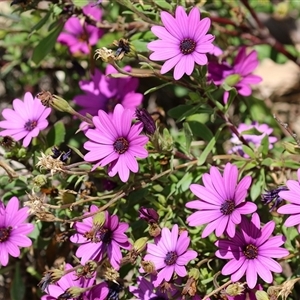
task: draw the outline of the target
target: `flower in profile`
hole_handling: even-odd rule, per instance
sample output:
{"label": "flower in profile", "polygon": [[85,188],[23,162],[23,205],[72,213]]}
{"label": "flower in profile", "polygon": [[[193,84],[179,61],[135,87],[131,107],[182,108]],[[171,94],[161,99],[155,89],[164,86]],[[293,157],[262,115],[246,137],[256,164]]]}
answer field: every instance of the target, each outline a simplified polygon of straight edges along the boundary
{"label": "flower in profile", "polygon": [[5,266],[8,264],[9,259],[9,255],[16,257],[20,257],[20,251],[19,247],[28,247],[32,245],[32,242],[26,235],[32,232],[34,228],[34,224],[26,223],[25,221],[29,216],[27,207],[19,209],[19,201],[17,197],[12,197],[8,202],[6,206],[1,200],[0,203],[0,265]]}
{"label": "flower in profile", "polygon": [[0,136],[8,136],[12,137],[16,141],[23,139],[23,146],[26,147],[30,144],[32,138],[37,137],[40,131],[45,129],[48,125],[47,118],[52,110],[49,108],[45,108],[41,103],[39,99],[33,97],[31,93],[27,92],[24,96],[24,101],[16,98],[13,102],[13,109],[6,108],[2,112],[2,116],[7,120],[0,121],[0,128],[3,128],[4,130],[0,132]]}
{"label": "flower in profile", "polygon": [[210,169],[210,173],[205,173],[202,178],[204,186],[196,184],[191,184],[190,189],[199,199],[187,203],[186,207],[199,210],[188,217],[187,220],[190,226],[197,226],[205,224],[208,224],[202,234],[202,238],[208,237],[214,230],[217,237],[221,236],[225,232],[231,237],[235,236],[236,226],[242,222],[242,215],[249,214],[255,212],[258,207],[253,203],[248,201],[244,201],[251,183],[251,176],[245,176],[238,184],[238,169],[234,164],[227,163],[225,167],[223,177],[218,169],[213,166]]}
{"label": "flower in profile", "polygon": [[270,204],[271,204],[270,211],[273,211],[279,207],[284,200],[283,198],[279,196],[279,193],[282,191],[288,191],[288,188],[285,186],[279,186],[278,188],[271,190],[265,192],[262,196],[262,201],[265,205]]}
{"label": "flower in profile", "polygon": [[278,196],[290,202],[289,204],[286,204],[280,207],[277,211],[278,213],[282,214],[286,214],[290,215],[286,220],[284,224],[287,227],[291,227],[297,225],[298,225],[298,231],[300,234],[300,199],[299,195],[300,189],[300,169],[298,169],[297,174],[298,180],[288,180],[286,183],[288,190],[279,192]]}
{"label": "flower in profile", "polygon": [[94,165],[93,170],[99,166],[104,166],[109,165],[108,170],[108,175],[112,177],[118,173],[122,182],[127,182],[130,171],[135,173],[138,172],[138,164],[136,158],[145,158],[148,156],[148,152],[144,147],[148,141],[148,137],[140,134],[143,129],[143,124],[132,124],[133,116],[134,112],[129,109],[124,109],[121,104],[117,104],[111,116],[102,110],[98,110],[98,116],[93,117],[93,122],[95,126],[95,129],[88,129],[85,134],[90,140],[84,144],[84,148],[89,151],[85,156],[84,159],[89,162],[99,161]]}
{"label": "flower in profile", "polygon": [[[87,80],[81,81],[79,83],[81,90],[83,90],[85,94],[75,96],[74,102],[84,109],[78,111],[83,115],[89,114],[95,117],[100,109],[109,113],[113,112],[115,107],[119,102],[125,108],[133,110],[142,103],[143,95],[135,92],[138,86],[139,82],[137,78],[130,77],[126,78],[110,78],[106,76],[117,72],[115,68],[108,64],[105,74],[96,69],[91,81]],[[130,66],[126,66],[123,70],[130,72],[131,68]]]}
{"label": "flower in profile", "polygon": [[[269,144],[269,149],[273,149],[273,144],[277,141],[276,137],[271,135],[273,131],[273,128],[271,128],[266,124],[260,124],[257,122],[253,122],[250,124],[241,123],[237,128],[237,130],[243,137],[248,143],[252,143],[256,149],[260,146],[262,141],[265,136],[268,136]],[[245,157],[249,157],[242,149],[242,143],[239,139],[235,134],[233,134],[231,139],[229,140],[235,145],[230,151],[230,153],[237,153]],[[246,131],[255,131],[257,132],[250,133]]]}
{"label": "flower in profile", "polygon": [[163,228],[161,233],[161,237],[156,244],[147,244],[147,253],[143,260],[150,261],[154,263],[156,270],[160,270],[157,275],[157,278],[153,281],[153,285],[156,287],[164,280],[168,282],[171,278],[174,272],[180,277],[183,277],[187,275],[186,266],[189,261],[195,259],[197,256],[197,252],[193,250],[187,250],[190,243],[190,239],[188,236],[188,232],[184,231],[179,234],[179,229],[177,224],[173,226],[172,231],[167,228]]}
{"label": "flower in profile", "polygon": [[246,282],[250,289],[253,289],[257,283],[257,276],[261,277],[266,283],[272,283],[273,279],[272,272],[281,273],[282,269],[281,265],[272,258],[282,258],[289,254],[288,250],[280,247],[285,241],[284,235],[270,236],[274,230],[275,226],[275,221],[270,221],[261,228],[259,215],[255,212],[252,216],[250,221],[244,216],[239,228],[240,230],[236,232],[234,237],[228,240],[219,240],[214,244],[220,249],[216,251],[216,257],[223,259],[229,259],[230,261],[223,267],[222,272],[223,275],[231,275],[231,280],[234,282],[238,281],[246,273]]}
{"label": "flower in profile", "polygon": [[136,109],[135,113],[136,115],[137,120],[138,120],[143,123],[144,131],[145,133],[150,135],[154,134],[156,130],[156,126],[154,121],[153,119],[146,109],[142,108],[143,109]]}
{"label": "flower in profile", "polygon": [[[57,41],[63,44],[68,46],[71,53],[73,54],[79,52],[87,55],[90,51],[91,46],[95,45],[103,34],[102,30],[81,20],[77,17],[71,17],[66,21],[64,28],[64,32],[60,33],[58,37]],[[102,13],[100,9],[94,5],[90,3],[82,8],[84,15],[87,16],[96,21],[101,21],[101,17]]]}
{"label": "flower in profile", "polygon": [[[89,260],[101,261],[104,255],[107,254],[110,262],[113,267],[118,270],[119,269],[122,256],[120,248],[129,250],[131,246],[125,233],[129,226],[127,223],[119,222],[119,219],[117,215],[111,215],[105,210],[104,219],[101,223],[96,221],[95,217],[90,217],[83,219],[83,222],[75,222],[75,228],[77,233],[70,237],[71,242],[81,244],[77,250],[75,255],[81,258],[81,264],[85,264]],[[90,209],[90,213],[98,211],[98,206],[92,205]]]}
{"label": "flower in profile", "polygon": [[213,50],[214,46],[212,43],[214,39],[213,35],[207,33],[210,27],[211,23],[209,18],[200,19],[200,12],[198,7],[194,7],[187,16],[185,9],[181,6],[177,6],[175,14],[175,17],[165,11],[161,12],[161,19],[164,26],[152,26],[151,31],[160,39],[152,42],[147,45],[148,49],[154,51],[150,56],[150,59],[156,61],[161,61],[166,60],[161,69],[161,74],[165,74],[174,67],[174,79],[179,80],[184,74],[191,75],[194,69],[195,63],[199,65],[206,65],[208,61],[206,54]]}
{"label": "flower in profile", "polygon": [[163,292],[158,289],[155,289],[155,287],[153,284],[152,280],[148,281],[145,277],[140,276],[137,278],[137,282],[138,286],[129,286],[129,291],[137,298],[135,299],[144,300],[156,300],[154,299],[161,300],[175,299],[177,300],[182,299],[182,296],[174,298],[174,296],[177,291],[178,290],[174,289],[172,295],[168,294],[168,292]]}
{"label": "flower in profile", "polygon": [[158,223],[159,217],[158,213],[154,209],[150,208],[140,207],[139,210],[139,218],[145,220],[146,222],[150,224],[153,223]]}
{"label": "flower in profile", "polygon": [[[74,298],[76,297],[72,297],[71,292],[70,292],[72,288],[85,288],[90,287],[94,284],[95,278],[95,276],[92,277],[88,279],[81,277],[79,278],[76,273],[76,271],[69,271],[71,272],[67,273],[60,278],[55,284],[49,284],[45,290],[47,294],[41,297],[41,300],[50,300],[67,299]],[[66,264],[64,268],[65,271],[68,271],[74,268],[69,264]],[[85,292],[82,296],[87,296],[89,292]],[[106,297],[101,298],[104,300],[105,298]],[[88,298],[83,298],[86,299],[90,299]]]}
{"label": "flower in profile", "polygon": [[[232,66],[226,62],[219,63],[215,62],[210,62],[208,65],[208,71],[209,75],[208,78],[213,81],[217,85],[222,85],[224,82],[228,85],[236,88],[238,93],[243,96],[250,96],[252,92],[250,85],[257,84],[262,81],[261,77],[252,74],[252,73],[258,65],[259,63],[257,56],[257,52],[253,49],[248,55],[246,51],[246,47],[241,47],[239,50]],[[229,92],[225,91],[223,98],[224,103],[226,104],[229,96]]]}

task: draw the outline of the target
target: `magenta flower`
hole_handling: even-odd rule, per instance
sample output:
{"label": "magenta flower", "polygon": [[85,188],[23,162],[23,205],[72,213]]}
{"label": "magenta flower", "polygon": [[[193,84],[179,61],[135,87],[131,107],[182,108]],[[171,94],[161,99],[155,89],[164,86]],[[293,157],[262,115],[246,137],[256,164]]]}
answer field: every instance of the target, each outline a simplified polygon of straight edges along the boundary
{"label": "magenta flower", "polygon": [[[80,277],[80,278],[76,275],[76,271],[75,271],[68,273],[63,276],[54,284],[50,284],[46,289],[47,295],[42,296],[40,300],[45,300],[68,299],[75,298],[70,296],[68,292],[68,289],[74,287],[82,288],[86,288],[91,286],[93,285],[95,280],[95,276],[89,279],[85,279],[84,277]],[[68,264],[65,265],[65,270],[67,271],[73,269],[72,265]],[[108,292],[108,291],[107,287],[103,286],[102,285],[103,292],[101,293],[105,293],[105,288],[107,291],[106,295],[100,300],[104,300]],[[86,300],[91,298],[87,298],[89,292],[85,292],[82,296],[84,296],[81,298]],[[64,295],[66,296],[64,297],[60,297]]]}
{"label": "magenta flower", "polygon": [[24,138],[23,142],[23,146],[26,147],[30,144],[31,140],[38,135],[40,131],[45,129],[48,125],[47,118],[52,110],[43,106],[39,99],[33,97],[31,93],[27,92],[24,96],[24,101],[16,98],[13,102],[13,109],[6,108],[2,111],[2,115],[6,120],[0,122],[0,128],[6,129],[0,132],[0,136],[10,136],[17,141],[18,141]]}
{"label": "magenta flower", "polygon": [[171,295],[167,292],[163,292],[159,291],[159,289],[155,290],[155,286],[153,284],[152,280],[148,281],[145,277],[140,276],[137,278],[137,282],[138,286],[129,286],[129,291],[137,298],[135,299],[144,300],[155,300],[153,299],[162,300],[167,300],[172,299],[177,300],[182,299],[181,295],[177,297],[174,295],[178,292],[175,288],[172,292]]}
{"label": "magenta flower", "polygon": [[[250,96],[252,92],[250,85],[253,84],[257,84],[262,81],[261,77],[252,74],[252,73],[258,65],[259,63],[257,56],[257,52],[254,50],[247,55],[246,51],[246,47],[241,47],[239,50],[237,55],[232,66],[225,62],[219,64],[215,62],[210,62],[208,65],[208,70],[209,74],[208,78],[212,80],[216,85],[220,85],[224,83],[228,85],[236,88],[238,93],[243,96]],[[229,91],[225,91],[223,99],[224,103],[227,103],[229,95]]]}
{"label": "magenta flower", "polygon": [[[133,110],[141,104],[143,99],[143,94],[135,92],[138,86],[139,82],[137,78],[130,77],[126,78],[110,78],[105,75],[116,73],[116,69],[110,65],[107,65],[105,74],[102,74],[99,70],[95,69],[95,73],[92,77],[92,80],[79,81],[79,85],[81,89],[86,94],[75,96],[74,100],[76,104],[83,108],[83,109],[79,111],[83,116],[87,113],[95,117],[100,109],[110,113],[112,113],[117,103],[122,104],[124,108],[133,109]],[[126,66],[123,70],[130,72],[132,67]]]}
{"label": "magenta flower", "polygon": [[8,264],[9,259],[9,255],[16,257],[20,257],[20,251],[19,247],[28,247],[32,245],[32,242],[26,235],[30,233],[34,230],[34,225],[29,223],[25,223],[25,221],[29,216],[27,207],[19,209],[19,201],[17,197],[13,197],[7,202],[6,208],[2,201],[0,201],[0,265],[5,266]]}
{"label": "magenta flower", "polygon": [[93,117],[93,122],[95,126],[95,129],[88,129],[85,135],[91,140],[84,143],[84,148],[89,151],[84,158],[87,162],[99,161],[94,165],[93,170],[99,166],[104,166],[109,165],[108,170],[108,175],[112,177],[118,173],[122,181],[125,182],[128,180],[130,171],[135,173],[138,172],[138,164],[136,158],[145,158],[149,155],[144,147],[148,141],[147,137],[140,134],[143,129],[143,125],[141,123],[137,124],[132,124],[133,116],[134,112],[129,109],[124,109],[121,104],[117,104],[111,116],[102,110],[98,110],[98,116]]}
{"label": "magenta flower", "polygon": [[231,237],[235,236],[236,225],[241,223],[243,215],[252,213],[256,211],[257,207],[254,203],[244,201],[251,183],[251,176],[245,176],[238,184],[238,169],[234,164],[227,163],[225,167],[223,177],[217,168],[213,166],[210,169],[210,174],[205,173],[202,178],[204,186],[196,184],[192,184],[190,187],[191,191],[200,199],[186,203],[186,207],[199,210],[188,217],[187,220],[190,226],[197,226],[205,224],[208,224],[202,234],[202,238],[208,237],[214,230],[217,237],[221,236],[225,232]]}
{"label": "magenta flower", "polygon": [[[243,123],[239,124],[237,130],[244,138],[248,143],[252,143],[256,149],[260,146],[262,141],[265,136],[268,136],[269,144],[269,149],[272,149],[275,142],[277,142],[277,138],[276,137],[271,135],[273,131],[273,128],[271,128],[266,124],[260,124],[257,122],[252,122],[252,124],[247,124]],[[242,143],[239,139],[235,134],[233,134],[231,139],[229,140],[235,145],[230,151],[230,153],[239,153],[240,155],[245,157],[249,157],[242,149]],[[262,134],[256,134],[242,133],[250,130],[257,130],[257,131]]]}
{"label": "magenta flower", "polygon": [[300,196],[299,198],[300,192],[300,169],[298,169],[297,174],[298,180],[288,180],[286,183],[288,190],[279,192],[279,197],[280,197],[292,203],[281,206],[277,211],[278,213],[282,214],[286,214],[290,215],[286,220],[284,224],[287,227],[298,225],[298,231],[300,234]]}
{"label": "magenta flower", "polygon": [[245,273],[248,287],[253,289],[257,283],[257,276],[261,277],[266,283],[272,283],[273,279],[272,272],[281,273],[282,269],[281,265],[272,258],[281,258],[286,256],[289,254],[288,250],[280,247],[285,241],[284,235],[279,235],[272,237],[270,237],[275,227],[275,221],[270,221],[261,228],[260,227],[260,219],[258,214],[254,213],[250,221],[244,217],[239,227],[241,229],[236,232],[235,236],[229,240],[219,240],[214,244],[220,249],[216,251],[216,257],[223,259],[230,259],[230,261],[223,267],[222,272],[223,275],[231,275],[231,280],[234,282],[238,281]]}
{"label": "magenta flower", "polygon": [[[57,41],[63,44],[68,46],[71,53],[73,54],[79,52],[84,54],[88,54],[91,50],[91,46],[95,45],[103,34],[102,30],[92,25],[90,25],[85,22],[82,23],[80,19],[76,17],[71,17],[66,21],[64,28],[64,32],[60,33],[58,37]],[[97,21],[101,21],[102,11],[94,5],[90,3],[82,8],[84,14],[89,17]]]}
{"label": "magenta flower", "polygon": [[214,49],[214,45],[212,43],[214,39],[213,35],[207,33],[210,27],[211,23],[209,18],[200,19],[200,12],[197,6],[190,11],[189,15],[186,14],[185,10],[182,6],[178,6],[175,13],[175,17],[165,11],[161,12],[161,19],[164,26],[153,26],[151,30],[160,40],[153,41],[148,44],[148,49],[154,51],[150,56],[150,59],[156,61],[161,61],[166,60],[161,69],[161,74],[165,74],[174,67],[174,76],[175,80],[179,80],[184,74],[191,75],[194,69],[195,62],[199,65],[206,65],[208,61],[206,54]]}
{"label": "magenta flower", "polygon": [[[101,261],[104,255],[107,254],[111,264],[115,269],[119,269],[122,256],[120,248],[129,250],[131,246],[125,233],[129,226],[127,223],[119,222],[119,219],[117,215],[111,215],[105,210],[105,223],[101,226],[94,223],[92,217],[83,218],[83,222],[76,222],[75,227],[77,233],[71,236],[70,240],[74,243],[82,244],[77,250],[76,255],[81,258],[81,264],[85,264],[89,260]],[[96,212],[99,208],[93,204],[90,209],[90,212]]]}
{"label": "magenta flower", "polygon": [[170,280],[174,272],[180,277],[183,277],[187,275],[186,266],[189,261],[195,259],[197,256],[197,252],[193,250],[187,250],[190,243],[190,239],[188,236],[188,232],[184,231],[179,235],[178,225],[174,225],[171,232],[167,227],[162,229],[161,237],[156,244],[147,244],[147,253],[144,260],[153,262],[155,266],[156,270],[160,270],[157,275],[157,279],[153,281],[153,284],[156,288],[163,280],[168,281]]}

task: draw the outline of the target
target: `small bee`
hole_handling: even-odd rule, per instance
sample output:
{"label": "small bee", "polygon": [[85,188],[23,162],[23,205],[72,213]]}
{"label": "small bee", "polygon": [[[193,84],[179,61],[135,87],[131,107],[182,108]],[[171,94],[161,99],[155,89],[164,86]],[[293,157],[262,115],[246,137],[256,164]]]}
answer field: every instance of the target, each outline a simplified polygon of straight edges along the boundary
{"label": "small bee", "polygon": [[43,187],[39,190],[42,190],[40,191],[46,195],[48,195],[52,198],[54,198],[58,196],[59,194],[59,192],[57,188],[51,187]]}
{"label": "small bee", "polygon": [[113,44],[118,47],[114,55],[120,59],[121,59],[125,56],[123,55],[129,54],[131,50],[130,43],[125,39],[121,39],[118,41],[114,41],[114,43]]}
{"label": "small bee", "polygon": [[60,150],[56,146],[52,148],[52,152],[53,152],[52,158],[56,159],[59,158],[63,163],[67,162],[67,161],[70,156],[72,151],[71,150],[70,148],[67,152],[65,152]]}

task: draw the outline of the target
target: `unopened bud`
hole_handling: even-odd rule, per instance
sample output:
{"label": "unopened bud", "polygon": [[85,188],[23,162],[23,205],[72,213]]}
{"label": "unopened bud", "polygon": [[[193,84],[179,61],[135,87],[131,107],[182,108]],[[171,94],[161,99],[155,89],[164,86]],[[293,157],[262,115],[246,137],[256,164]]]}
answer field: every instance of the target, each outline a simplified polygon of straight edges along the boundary
{"label": "unopened bud", "polygon": [[141,264],[142,267],[146,273],[150,274],[154,274],[156,273],[156,269],[154,263],[151,261],[142,261]]}
{"label": "unopened bud", "polygon": [[237,296],[242,294],[244,290],[244,284],[240,283],[241,282],[237,282],[232,284],[231,284],[227,287],[225,291],[227,295],[232,296],[232,297]]}
{"label": "unopened bud", "polygon": [[144,238],[140,238],[136,241],[135,242],[133,246],[133,250],[138,254],[144,250],[145,250],[147,244],[148,238],[146,237],[142,237]]}
{"label": "unopened bud", "polygon": [[161,230],[160,226],[156,223],[152,223],[154,224],[150,224],[149,228],[149,232],[150,236],[155,237],[159,236],[161,234]]}
{"label": "unopened bud", "polygon": [[269,298],[268,294],[264,291],[256,291],[255,294],[257,300],[269,300]]}
{"label": "unopened bud", "polygon": [[188,272],[188,276],[195,279],[196,280],[198,280],[200,277],[200,273],[199,269],[195,268],[193,268]]}
{"label": "unopened bud", "polygon": [[103,212],[100,212],[94,215],[93,220],[93,225],[97,226],[101,226],[99,227],[103,226],[103,225],[105,222],[105,212],[101,211]]}

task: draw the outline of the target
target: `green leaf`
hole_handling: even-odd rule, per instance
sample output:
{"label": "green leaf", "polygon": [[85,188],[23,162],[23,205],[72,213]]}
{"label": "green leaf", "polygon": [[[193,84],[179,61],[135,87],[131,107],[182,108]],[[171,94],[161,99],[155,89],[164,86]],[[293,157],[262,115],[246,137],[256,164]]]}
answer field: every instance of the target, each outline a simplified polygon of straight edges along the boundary
{"label": "green leaf", "polygon": [[261,146],[259,147],[262,147],[262,153],[265,157],[268,154],[269,150],[269,136],[267,135],[265,135],[261,142]]}
{"label": "green leaf", "polygon": [[73,4],[79,7],[83,7],[88,4],[88,0],[73,0]]}
{"label": "green leaf", "polygon": [[16,262],[15,266],[15,270],[14,277],[12,282],[10,291],[11,299],[14,300],[23,300],[25,295],[25,286],[23,281],[22,278],[20,270],[20,263],[18,262]]}
{"label": "green leaf", "polygon": [[53,127],[52,127],[47,136],[47,139],[48,145],[53,146],[58,146],[62,143],[64,142],[66,133],[65,127],[63,122],[61,121],[57,121]]}
{"label": "green leaf", "polygon": [[145,92],[144,91],[144,95],[146,95],[150,93],[154,92],[168,85],[173,84],[172,82],[168,82],[163,84],[149,89]]}
{"label": "green leaf", "polygon": [[255,159],[255,154],[251,148],[245,145],[242,145],[242,148],[243,152],[244,152],[250,157],[253,159]]}
{"label": "green leaf", "polygon": [[207,158],[207,157],[214,147],[219,136],[221,132],[226,124],[222,124],[218,129],[216,133],[207,145],[203,152],[201,154],[198,160],[198,166],[200,166],[204,164]]}
{"label": "green leaf", "polygon": [[189,125],[189,123],[185,122],[183,123],[183,127],[185,135],[186,144],[185,146],[187,153],[190,153],[190,149],[191,143],[193,139],[193,134],[191,129]]}
{"label": "green leaf", "polygon": [[83,159],[84,159],[84,155],[79,151],[81,150],[79,150],[75,147],[69,144],[68,143],[68,147],[73,151],[79,156]]}
{"label": "green leaf", "polygon": [[56,42],[58,36],[62,30],[62,29],[64,25],[63,24],[59,24],[54,30],[49,33],[49,35],[42,39],[39,43],[34,49],[33,54],[31,60],[37,65],[44,59],[47,54],[51,52],[52,48],[53,49]]}
{"label": "green leaf", "polygon": [[192,132],[194,136],[199,137],[208,142],[213,138],[213,135],[210,129],[204,124],[200,122],[194,121],[189,121],[188,119],[188,123]]}
{"label": "green leaf", "polygon": [[168,113],[169,116],[175,119],[177,119],[176,122],[180,122],[182,121],[189,116],[193,115],[197,113],[211,113],[211,109],[205,108],[206,107],[202,107],[201,108],[202,104],[197,104],[199,105],[180,105],[169,110]]}
{"label": "green leaf", "polygon": [[36,25],[32,27],[31,31],[28,37],[29,37],[34,33],[44,26],[48,20],[51,15],[51,10],[49,10],[45,16],[41,19],[40,20]]}

